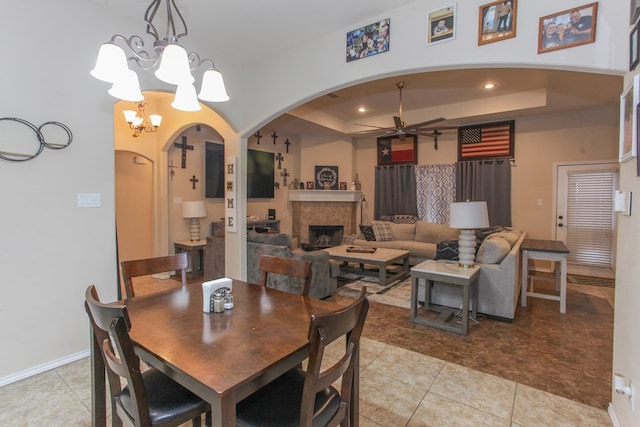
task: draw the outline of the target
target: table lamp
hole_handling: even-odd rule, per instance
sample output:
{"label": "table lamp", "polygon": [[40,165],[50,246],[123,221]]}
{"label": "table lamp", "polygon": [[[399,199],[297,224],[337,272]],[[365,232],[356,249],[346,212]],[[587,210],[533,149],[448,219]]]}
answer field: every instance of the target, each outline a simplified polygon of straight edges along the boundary
{"label": "table lamp", "polygon": [[204,201],[188,201],[183,203],[182,216],[186,218],[190,219],[189,231],[190,233],[190,241],[196,241],[200,240],[200,222],[199,218],[207,217],[206,205]]}
{"label": "table lamp", "polygon": [[464,202],[455,202],[450,204],[450,216],[449,227],[460,229],[458,244],[459,246],[459,264],[466,268],[474,266],[476,247],[476,237],[474,229],[489,227],[487,205],[485,201],[479,201],[471,202],[468,201]]}

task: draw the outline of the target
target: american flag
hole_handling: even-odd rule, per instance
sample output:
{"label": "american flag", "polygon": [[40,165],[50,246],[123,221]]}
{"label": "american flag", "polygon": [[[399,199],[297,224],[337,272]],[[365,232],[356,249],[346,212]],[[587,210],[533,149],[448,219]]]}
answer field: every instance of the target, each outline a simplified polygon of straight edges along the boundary
{"label": "american flag", "polygon": [[513,147],[514,121],[468,126],[459,128],[458,132],[459,148],[458,158],[461,160],[479,158],[513,157]]}

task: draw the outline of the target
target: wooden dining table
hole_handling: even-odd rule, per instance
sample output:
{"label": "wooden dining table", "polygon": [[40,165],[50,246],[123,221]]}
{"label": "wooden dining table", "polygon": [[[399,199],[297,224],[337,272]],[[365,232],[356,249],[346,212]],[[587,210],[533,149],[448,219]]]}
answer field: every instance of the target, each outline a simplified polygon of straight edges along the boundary
{"label": "wooden dining table", "polygon": [[[311,315],[334,311],[342,306],[332,302],[314,299],[233,280],[234,308],[220,313],[203,313],[202,288],[198,282],[179,289],[131,298],[126,303],[132,326],[130,334],[140,358],[210,403],[212,410],[212,426],[236,426],[236,404],[240,401],[307,358],[309,354],[308,332]],[[104,364],[94,337],[91,355],[92,363],[92,426],[105,426],[106,402]],[[351,407],[351,426],[358,426],[359,374],[357,353]]]}

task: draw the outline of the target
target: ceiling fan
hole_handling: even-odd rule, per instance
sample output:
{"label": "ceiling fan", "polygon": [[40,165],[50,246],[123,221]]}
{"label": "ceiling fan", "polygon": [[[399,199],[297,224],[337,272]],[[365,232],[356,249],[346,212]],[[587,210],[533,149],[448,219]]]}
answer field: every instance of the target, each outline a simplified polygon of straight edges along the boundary
{"label": "ceiling fan", "polygon": [[402,81],[396,83],[396,86],[399,90],[399,112],[398,116],[393,116],[395,127],[390,128],[355,123],[355,125],[369,127],[384,131],[384,133],[371,137],[374,139],[381,137],[392,137],[397,136],[403,141],[407,135],[418,135],[434,138],[434,148],[438,150],[437,141],[438,137],[442,134],[438,129],[449,129],[454,127],[450,127],[426,128],[447,119],[442,117],[411,125],[406,125],[402,117],[403,112],[402,97],[402,92],[406,85],[406,83]]}

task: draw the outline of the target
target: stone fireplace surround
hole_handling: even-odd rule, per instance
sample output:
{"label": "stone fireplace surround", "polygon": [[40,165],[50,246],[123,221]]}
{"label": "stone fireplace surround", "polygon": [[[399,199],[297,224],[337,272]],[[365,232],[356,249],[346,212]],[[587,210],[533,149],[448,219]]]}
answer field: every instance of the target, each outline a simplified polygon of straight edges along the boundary
{"label": "stone fireplace surround", "polygon": [[309,225],[342,225],[344,228],[343,232],[345,236],[357,233],[357,217],[358,205],[361,199],[361,192],[357,191],[333,190],[289,190],[289,200],[292,204],[292,234],[302,243],[309,243]]}

